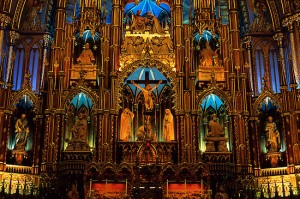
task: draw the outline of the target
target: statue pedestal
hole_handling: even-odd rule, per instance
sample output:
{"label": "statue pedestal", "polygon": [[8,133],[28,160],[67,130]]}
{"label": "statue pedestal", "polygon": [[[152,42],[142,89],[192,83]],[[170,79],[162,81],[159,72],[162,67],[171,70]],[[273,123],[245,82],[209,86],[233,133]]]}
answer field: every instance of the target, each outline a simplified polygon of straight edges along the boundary
{"label": "statue pedestal", "polygon": [[278,163],[279,161],[282,157],[282,153],[280,152],[268,152],[268,153],[263,156],[265,156],[265,160],[272,166],[270,167],[278,167]]}
{"label": "statue pedestal", "polygon": [[198,81],[211,81],[211,76],[212,72],[214,72],[216,80],[219,81],[225,81],[225,68],[223,67],[214,67],[216,66],[209,67],[205,67],[202,66],[198,67]]}
{"label": "statue pedestal", "polygon": [[67,148],[66,146],[65,152],[91,152],[90,147],[87,142],[76,140],[75,141],[71,141],[69,142]]}
{"label": "statue pedestal", "polygon": [[207,137],[203,140],[206,141],[206,152],[228,152],[227,144],[228,140],[228,138],[222,137]]}
{"label": "statue pedestal", "polygon": [[21,165],[24,158],[25,156],[26,158],[27,152],[24,150],[20,150],[16,149],[18,150],[13,150],[12,152],[12,156],[14,156],[18,165]]}
{"label": "statue pedestal", "polygon": [[72,65],[70,80],[78,80],[80,77],[80,73],[81,71],[85,71],[84,79],[87,80],[96,80],[97,76],[97,72],[96,65],[90,64],[92,65],[83,65],[77,64],[79,65]]}

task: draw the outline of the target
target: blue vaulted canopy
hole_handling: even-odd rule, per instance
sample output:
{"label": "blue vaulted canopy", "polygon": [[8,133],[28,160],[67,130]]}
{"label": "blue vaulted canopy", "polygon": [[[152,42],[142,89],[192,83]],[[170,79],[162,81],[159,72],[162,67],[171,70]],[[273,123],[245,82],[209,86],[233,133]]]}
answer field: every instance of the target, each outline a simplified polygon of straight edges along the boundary
{"label": "blue vaulted canopy", "polygon": [[277,110],[278,108],[272,101],[270,98],[271,97],[266,97],[262,103],[261,106],[261,110],[265,112],[268,112],[273,109],[273,110]]}
{"label": "blue vaulted canopy", "polygon": [[197,31],[194,35],[194,37],[196,41],[200,41],[201,37],[202,38],[209,42],[212,38],[214,38],[218,39],[220,37],[216,34],[213,35],[209,30],[205,30],[201,33],[203,34],[201,34],[198,32]]}
{"label": "blue vaulted canopy", "polygon": [[136,14],[138,10],[141,10],[141,15],[144,16],[149,12],[153,13],[160,21],[162,21],[169,17],[170,13],[170,7],[167,3],[161,2],[160,5],[157,5],[156,0],[140,0],[140,2],[136,6],[134,2],[131,2],[126,4],[124,12],[125,16],[131,16]]}
{"label": "blue vaulted canopy", "polygon": [[91,109],[93,105],[92,100],[85,94],[81,92],[82,93],[77,94],[72,100],[71,103],[74,107],[77,111],[78,110],[83,106],[84,106],[88,109]]}
{"label": "blue vaulted canopy", "polygon": [[203,111],[205,111],[210,108],[211,108],[217,112],[224,103],[223,102],[218,96],[214,94],[211,94],[204,98],[204,99],[201,104],[201,107]]}
{"label": "blue vaulted canopy", "polygon": [[[82,38],[85,43],[89,41],[90,41],[93,43],[99,42],[98,41],[100,37],[100,33],[96,32],[95,32],[94,36],[91,31],[92,30],[85,30],[83,33]],[[78,32],[76,35],[76,39],[80,37],[80,33]]]}
{"label": "blue vaulted canopy", "polygon": [[[146,67],[141,67],[137,69],[125,80],[125,81],[124,85],[128,85],[132,92],[134,96],[136,96],[142,91],[136,87],[132,84],[131,85],[130,81],[140,81],[138,80],[144,81],[146,82],[148,78],[151,82],[151,80],[157,80],[157,81],[161,80],[167,83],[162,83],[153,91],[155,95],[160,95],[161,92],[166,85],[170,85],[169,81],[168,80],[157,68],[153,67],[150,68]],[[138,83],[139,86],[143,88],[145,88],[145,83]],[[154,84],[149,84],[153,87],[156,85]]]}

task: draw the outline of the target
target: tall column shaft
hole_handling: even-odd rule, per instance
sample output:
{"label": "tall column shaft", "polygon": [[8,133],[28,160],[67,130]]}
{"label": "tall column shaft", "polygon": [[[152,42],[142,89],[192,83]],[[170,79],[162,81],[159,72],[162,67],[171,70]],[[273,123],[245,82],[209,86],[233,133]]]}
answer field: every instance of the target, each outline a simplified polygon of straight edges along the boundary
{"label": "tall column shaft", "polygon": [[[5,41],[4,43],[5,30],[10,23],[11,21],[10,17],[5,14],[1,13],[0,14],[0,97],[1,95],[3,100],[0,103],[0,107],[3,107],[5,104],[4,87],[5,80],[4,77],[4,61],[6,52],[2,49],[4,49]],[[1,128],[1,123],[0,126]]]}
{"label": "tall column shaft", "polygon": [[300,82],[298,70],[297,56],[298,56],[297,54],[295,42],[295,36],[294,32],[295,33],[293,24],[290,24],[288,27],[290,35],[290,40],[292,52],[292,60],[294,72],[297,84],[299,84]]}
{"label": "tall column shaft", "polygon": [[176,70],[181,72],[182,70],[183,72],[183,63],[182,59],[183,51],[183,43],[182,39],[183,33],[183,16],[182,0],[174,0],[173,3],[173,13],[174,25],[173,30],[175,49],[175,62]]}
{"label": "tall column shaft", "polygon": [[113,8],[112,30],[112,52],[113,50],[112,63],[113,69],[111,70],[115,71],[119,69],[119,65],[120,65],[119,61],[120,53],[120,46],[121,28],[121,4],[120,0],[113,0]]}
{"label": "tall column shaft", "polygon": [[13,70],[12,65],[13,67],[13,53],[14,45],[17,39],[19,39],[20,35],[20,34],[15,31],[10,31],[9,35],[10,37],[9,50],[8,55],[7,72],[6,79],[5,83],[7,84],[9,82],[9,78],[10,79],[12,74],[11,74]]}

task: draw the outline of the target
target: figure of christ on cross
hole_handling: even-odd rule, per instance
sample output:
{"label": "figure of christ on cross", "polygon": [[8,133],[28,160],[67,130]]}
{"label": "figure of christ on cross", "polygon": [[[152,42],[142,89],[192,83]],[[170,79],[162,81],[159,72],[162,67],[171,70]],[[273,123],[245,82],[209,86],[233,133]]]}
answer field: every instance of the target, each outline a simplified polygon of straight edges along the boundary
{"label": "figure of christ on cross", "polygon": [[[150,80],[149,77],[149,71],[145,72],[145,80],[138,80],[134,81],[132,80],[129,82],[127,82],[132,84],[141,90],[144,96],[145,102],[145,107],[146,111],[152,111],[154,107],[154,103],[152,97],[151,98],[152,92],[152,91],[156,89],[159,85],[163,83],[167,83],[167,81],[165,80]],[[145,84],[145,88],[143,88],[137,84]],[[155,84],[154,88],[153,86],[152,88],[151,84]]]}

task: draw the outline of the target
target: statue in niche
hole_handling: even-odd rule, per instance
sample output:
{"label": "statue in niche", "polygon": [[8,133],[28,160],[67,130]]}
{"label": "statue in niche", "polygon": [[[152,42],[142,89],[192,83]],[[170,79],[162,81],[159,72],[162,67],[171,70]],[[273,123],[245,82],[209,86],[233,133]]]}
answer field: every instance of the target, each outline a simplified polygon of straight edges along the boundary
{"label": "statue in niche", "polygon": [[26,118],[26,114],[22,114],[20,119],[17,120],[15,124],[15,134],[16,132],[15,139],[15,145],[14,150],[20,150],[25,151],[25,147],[28,139],[30,130],[29,131],[28,120]]}
{"label": "statue in niche", "polygon": [[152,89],[152,86],[149,84],[146,85],[145,88],[140,87],[140,86],[133,81],[131,81],[131,83],[142,91],[145,101],[144,103],[146,111],[152,111],[154,107],[154,103],[152,97],[152,91],[156,89],[162,82],[163,81],[159,81]]}
{"label": "statue in niche", "polygon": [[41,3],[38,2],[40,1],[34,0],[32,5],[28,11],[27,18],[29,20],[25,20],[23,26],[23,30],[28,31],[43,31],[43,29],[41,23],[40,17],[39,15],[41,11]]}
{"label": "statue in niche", "polygon": [[88,127],[87,118],[85,114],[81,112],[78,115],[78,119],[75,123],[74,127],[72,129],[72,141],[81,141],[87,143],[88,139],[87,140],[88,132]]}
{"label": "statue in niche", "polygon": [[68,199],[79,199],[80,198],[79,195],[79,191],[78,193],[77,188],[75,184],[73,184],[71,190],[68,192],[67,197],[68,195]]}
{"label": "statue in niche", "polygon": [[132,30],[135,30],[140,32],[143,33],[145,32],[145,17],[144,19],[141,15],[141,10],[138,10],[136,14],[136,15],[133,16],[133,20],[131,21],[133,21],[131,26]]}
{"label": "statue in niche", "polygon": [[268,120],[265,125],[266,137],[267,138],[266,147],[269,153],[270,152],[278,152],[280,149],[280,134],[277,128],[277,126],[275,122],[273,122],[273,118],[270,116],[269,115]]}
{"label": "statue in niche", "polygon": [[251,25],[250,26],[250,32],[270,32],[272,29],[271,23],[267,22],[265,15],[267,12],[268,11],[267,8],[266,4],[259,1],[255,3],[254,14],[255,14],[255,18]]}
{"label": "statue in niche", "polygon": [[145,123],[145,125],[139,127],[138,131],[136,137],[137,135],[137,141],[143,141],[143,139],[148,139],[153,141],[157,141],[157,137],[155,133],[153,133],[152,126],[150,123]]}
{"label": "statue in niche", "polygon": [[225,134],[223,126],[217,121],[217,115],[215,114],[213,114],[211,119],[208,124],[209,128],[209,131],[205,139],[204,139],[206,142],[206,151],[209,152],[216,152],[214,151],[223,152],[228,152],[227,144],[228,138],[225,138]]}
{"label": "statue in niche", "polygon": [[224,137],[224,131],[223,126],[221,126],[219,122],[217,120],[217,116],[218,115],[214,114],[213,113],[212,118],[209,123],[209,126],[210,132],[208,132],[208,136],[211,137]]}
{"label": "statue in niche", "polygon": [[170,141],[174,140],[174,125],[173,116],[170,109],[166,109],[165,112],[165,114],[163,122],[163,136],[165,141]]}
{"label": "statue in niche", "polygon": [[227,193],[226,194],[225,189],[223,185],[221,185],[218,187],[218,191],[215,196],[215,199],[229,199],[229,197]]}
{"label": "statue in niche", "polygon": [[200,66],[203,67],[210,67],[214,66],[214,61],[215,63],[214,59],[217,59],[217,64],[219,61],[218,54],[214,51],[211,49],[209,42],[206,42],[206,48],[201,51],[200,54]]}
{"label": "statue in niche", "polygon": [[120,140],[124,141],[128,141],[128,140],[132,139],[132,123],[134,116],[134,114],[127,108],[126,107],[121,115],[120,133]]}
{"label": "statue in niche", "polygon": [[92,65],[94,63],[95,59],[95,58],[91,49],[90,50],[90,45],[91,44],[87,43],[86,42],[85,47],[82,51],[80,55],[77,59],[78,62],[83,65]]}
{"label": "statue in niche", "polygon": [[150,30],[150,34],[156,34],[154,33],[161,34],[165,34],[165,32],[161,26],[159,20],[149,11],[147,14],[146,22],[149,24],[150,24],[151,28]]}

